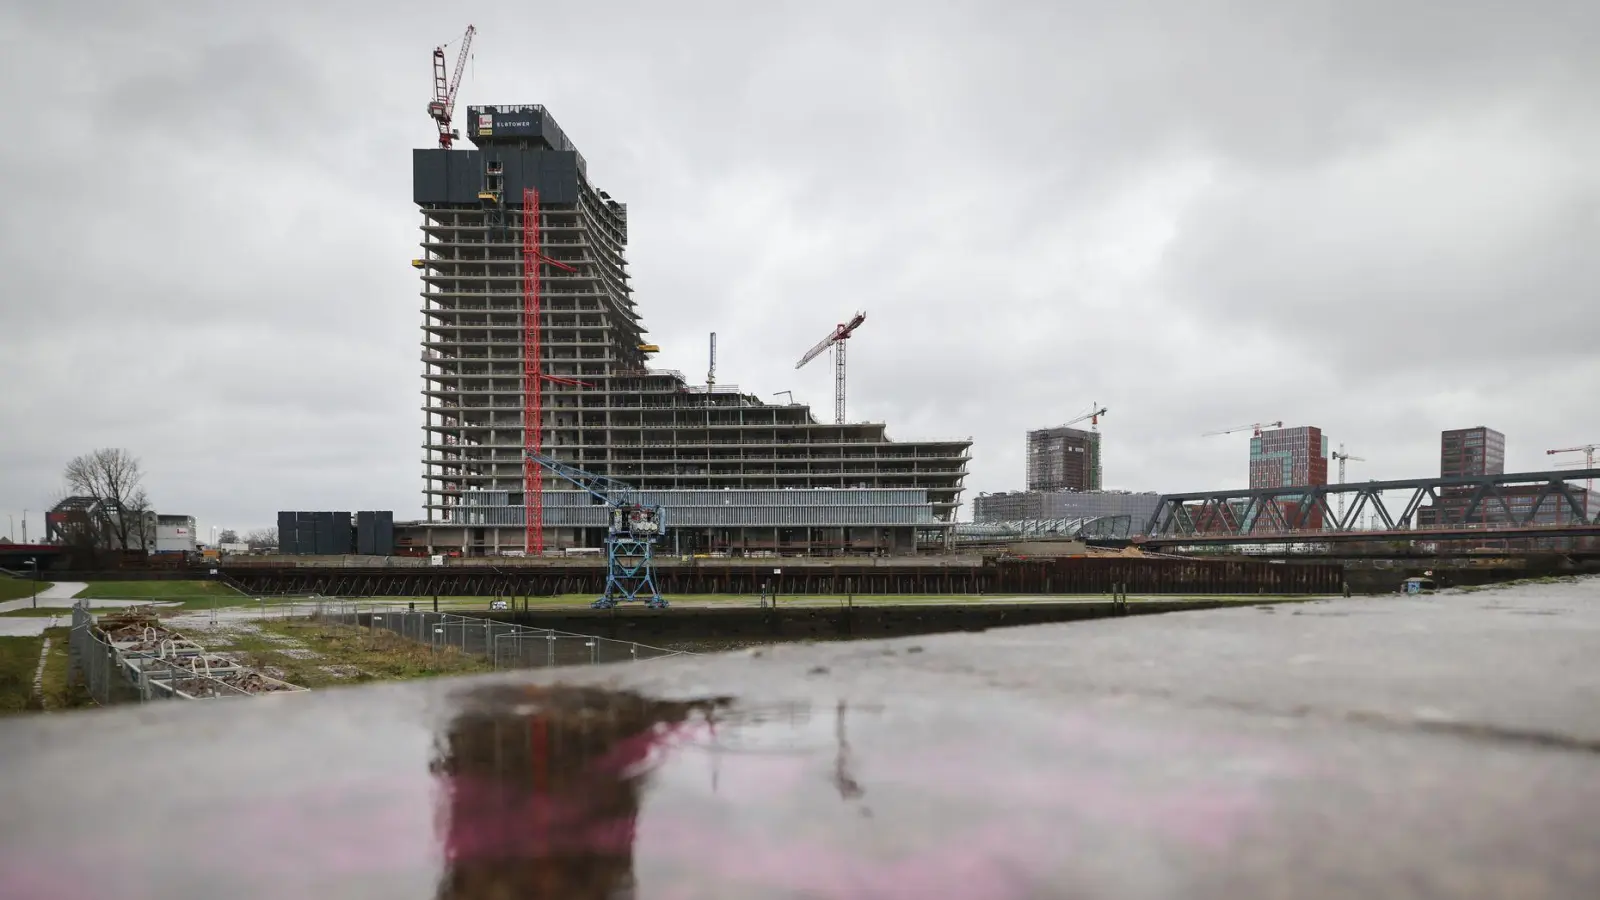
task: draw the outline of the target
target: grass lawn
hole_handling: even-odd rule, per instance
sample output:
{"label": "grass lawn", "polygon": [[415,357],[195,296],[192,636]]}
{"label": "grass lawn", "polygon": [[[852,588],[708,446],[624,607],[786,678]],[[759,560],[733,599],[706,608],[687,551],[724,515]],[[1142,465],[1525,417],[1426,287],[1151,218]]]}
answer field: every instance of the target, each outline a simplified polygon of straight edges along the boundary
{"label": "grass lawn", "polygon": [[[74,596],[78,598],[101,599],[160,600],[200,601],[222,599],[243,602],[248,598],[223,583],[204,580],[158,580],[154,581],[109,581],[89,583]],[[211,604],[203,603],[198,608],[210,608]]]}
{"label": "grass lawn", "polygon": [[[257,668],[271,667],[283,671],[282,680],[314,689],[382,680],[400,680],[493,671],[488,658],[464,653],[453,647],[441,648],[436,652],[427,646],[380,629],[375,631],[348,626],[298,621],[273,621],[261,623],[262,631],[292,638],[319,656],[309,659],[298,658],[281,645],[259,636],[239,634],[228,651],[240,653],[244,664]],[[358,674],[340,676],[323,667],[346,667],[358,670]]]}
{"label": "grass lawn", "polygon": [[39,636],[24,637],[0,637],[0,715],[40,709],[39,700],[33,695],[32,686],[34,674],[38,666],[43,637]]}
{"label": "grass lawn", "polygon": [[177,612],[181,610],[207,610],[249,604],[254,600],[218,581],[93,581],[74,596],[95,601],[147,601],[173,605],[163,605],[162,612]]}
{"label": "grass lawn", "polygon": [[41,689],[45,709],[54,710],[96,706],[83,684],[69,685],[69,650],[70,626],[59,626],[46,629],[43,636],[51,640],[41,681]]}
{"label": "grass lawn", "polygon": [[71,608],[49,607],[41,607],[36,609],[31,607],[20,609],[0,612],[0,617],[35,618],[47,618],[54,614],[65,617],[71,617]]}
{"label": "grass lawn", "polygon": [[6,601],[31,597],[37,591],[41,592],[52,586],[51,582],[36,582],[26,579],[19,579],[6,576],[0,576],[0,601]]}

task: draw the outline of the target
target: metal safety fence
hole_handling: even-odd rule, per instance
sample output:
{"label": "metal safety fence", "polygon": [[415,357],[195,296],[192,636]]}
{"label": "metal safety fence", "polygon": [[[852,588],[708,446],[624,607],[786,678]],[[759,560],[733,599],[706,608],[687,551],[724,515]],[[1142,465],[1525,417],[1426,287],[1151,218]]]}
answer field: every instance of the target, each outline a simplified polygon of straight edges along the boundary
{"label": "metal safety fence", "polygon": [[[433,648],[452,648],[491,659],[495,669],[515,669],[631,662],[695,654],[688,651],[672,650],[644,644],[514,624],[455,614],[412,609],[398,605],[331,601],[315,604],[309,615],[315,620],[374,630],[382,629]],[[290,604],[282,614],[293,617],[296,605],[303,616],[311,604]]]}
{"label": "metal safety fence", "polygon": [[308,689],[259,674],[221,656],[212,654],[182,635],[158,625],[145,624],[108,631],[99,624],[84,603],[74,604],[69,641],[70,677],[81,682],[94,702],[103,706],[124,703],[254,696],[265,693],[300,692]]}

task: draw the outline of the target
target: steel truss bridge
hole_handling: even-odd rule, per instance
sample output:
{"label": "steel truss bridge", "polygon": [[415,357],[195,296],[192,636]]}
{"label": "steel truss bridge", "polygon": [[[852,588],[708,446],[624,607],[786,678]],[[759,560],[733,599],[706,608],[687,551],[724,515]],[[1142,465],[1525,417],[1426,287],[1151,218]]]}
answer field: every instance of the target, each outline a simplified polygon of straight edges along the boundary
{"label": "steel truss bridge", "polygon": [[[1592,496],[1585,511],[1582,489],[1568,483],[1600,476],[1600,469],[1571,470],[1444,478],[1433,478],[1174,494],[1163,495],[1144,531],[1144,543],[1164,546],[1191,545],[1391,541],[1492,540],[1600,536],[1600,506]],[[1385,493],[1409,491],[1409,498],[1396,515],[1384,501]],[[1366,517],[1376,517],[1382,527],[1374,530],[1356,527]],[[1342,497],[1346,502],[1341,514],[1329,500]],[[1430,512],[1428,524],[1422,525],[1423,512]]]}

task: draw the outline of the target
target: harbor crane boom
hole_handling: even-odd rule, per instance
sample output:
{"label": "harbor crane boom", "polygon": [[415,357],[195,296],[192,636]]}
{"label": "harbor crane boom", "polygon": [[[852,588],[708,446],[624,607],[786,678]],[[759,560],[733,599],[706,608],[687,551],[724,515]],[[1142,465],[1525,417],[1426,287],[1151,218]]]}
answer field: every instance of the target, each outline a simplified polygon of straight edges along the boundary
{"label": "harbor crane boom", "polygon": [[524,452],[528,460],[541,466],[589,494],[607,508],[607,581],[603,595],[591,605],[598,609],[612,608],[622,602],[641,600],[650,608],[667,608],[668,602],[657,589],[653,564],[653,548],[665,529],[665,510],[659,505],[645,502],[632,484],[592,473],[542,453],[529,450]]}
{"label": "harbor crane boom", "polygon": [[433,52],[434,96],[428,105],[428,112],[437,124],[440,149],[451,149],[452,141],[460,135],[450,127],[457,94],[476,27],[469,24],[462,38],[460,49],[452,76],[446,80],[446,45],[437,46]]}
{"label": "harbor crane boom", "polygon": [[797,370],[825,351],[832,348],[835,354],[835,424],[845,424],[846,376],[846,342],[864,321],[865,317],[864,312],[858,312],[847,322],[838,324],[832,332],[804,355],[796,365]]}

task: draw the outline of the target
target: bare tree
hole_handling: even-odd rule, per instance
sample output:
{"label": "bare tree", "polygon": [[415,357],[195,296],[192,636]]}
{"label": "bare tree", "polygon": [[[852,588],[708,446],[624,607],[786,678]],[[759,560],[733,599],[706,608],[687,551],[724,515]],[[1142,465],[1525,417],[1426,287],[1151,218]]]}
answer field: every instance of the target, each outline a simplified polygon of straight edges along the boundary
{"label": "bare tree", "polygon": [[128,519],[127,531],[132,544],[124,543],[124,548],[133,550],[135,546],[142,551],[148,553],[153,549],[157,539],[157,517],[142,486],[135,490],[127,502],[127,508],[124,517]]}
{"label": "bare tree", "polygon": [[68,463],[63,477],[70,492],[74,495],[91,499],[94,505],[87,512],[91,532],[99,531],[114,539],[110,542],[120,549],[147,548],[154,537],[149,524],[150,503],[142,485],[142,472],[139,460],[123,448],[103,448],[75,458]]}
{"label": "bare tree", "polygon": [[277,549],[279,545],[279,535],[276,527],[254,529],[248,533],[245,539],[251,550]]}
{"label": "bare tree", "polygon": [[230,544],[239,543],[240,539],[238,533],[232,529],[223,529],[218,536],[218,544]]}

